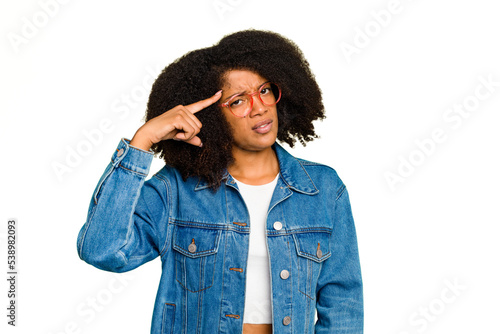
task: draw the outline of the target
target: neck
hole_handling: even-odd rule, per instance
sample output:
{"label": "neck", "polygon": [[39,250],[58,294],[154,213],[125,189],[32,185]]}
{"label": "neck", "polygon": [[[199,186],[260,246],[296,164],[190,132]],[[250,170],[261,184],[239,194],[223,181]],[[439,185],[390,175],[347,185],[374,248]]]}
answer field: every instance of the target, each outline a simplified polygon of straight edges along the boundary
{"label": "neck", "polygon": [[233,164],[228,167],[228,172],[236,179],[246,184],[253,185],[259,185],[268,183],[274,180],[279,171],[279,165],[277,157],[271,146],[262,151],[255,152],[253,151],[245,151],[233,148],[233,156],[235,160]]}

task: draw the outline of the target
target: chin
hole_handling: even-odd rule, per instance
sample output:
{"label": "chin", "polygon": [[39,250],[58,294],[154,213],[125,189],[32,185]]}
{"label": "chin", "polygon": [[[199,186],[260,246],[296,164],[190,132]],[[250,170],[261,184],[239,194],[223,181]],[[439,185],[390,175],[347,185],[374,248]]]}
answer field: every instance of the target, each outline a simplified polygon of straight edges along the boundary
{"label": "chin", "polygon": [[264,141],[257,144],[256,142],[254,146],[255,147],[255,151],[262,151],[271,148],[275,142],[276,138],[275,137],[271,140],[272,139]]}
{"label": "chin", "polygon": [[276,138],[273,139],[265,140],[263,140],[258,142],[254,142],[248,143],[250,142],[239,144],[235,144],[233,148],[244,151],[257,152],[263,151],[267,149],[271,148],[274,143]]}

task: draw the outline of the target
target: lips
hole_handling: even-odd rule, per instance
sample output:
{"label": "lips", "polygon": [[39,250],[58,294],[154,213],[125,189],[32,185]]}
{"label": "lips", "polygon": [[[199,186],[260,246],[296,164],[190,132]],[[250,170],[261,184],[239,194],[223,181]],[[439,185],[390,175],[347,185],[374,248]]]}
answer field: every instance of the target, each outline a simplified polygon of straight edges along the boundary
{"label": "lips", "polygon": [[252,127],[252,131],[253,130],[259,133],[264,134],[270,131],[272,126],[273,120],[269,119],[259,122]]}

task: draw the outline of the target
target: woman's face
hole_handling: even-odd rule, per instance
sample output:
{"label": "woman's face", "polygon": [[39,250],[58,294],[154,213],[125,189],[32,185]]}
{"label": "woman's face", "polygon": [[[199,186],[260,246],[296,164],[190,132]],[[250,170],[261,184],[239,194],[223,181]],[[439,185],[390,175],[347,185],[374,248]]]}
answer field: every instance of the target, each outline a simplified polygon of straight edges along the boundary
{"label": "woman's face", "polygon": [[[278,131],[278,122],[276,105],[268,106],[264,105],[256,94],[253,97],[253,106],[249,113],[244,117],[238,117],[233,114],[228,107],[222,107],[222,111],[233,130],[234,143],[233,150],[253,151],[256,152],[270,148],[276,140]],[[231,70],[226,73],[225,78],[225,82],[220,102],[223,103],[235,94],[256,92],[262,84],[268,81],[268,80],[253,72],[246,70]]]}

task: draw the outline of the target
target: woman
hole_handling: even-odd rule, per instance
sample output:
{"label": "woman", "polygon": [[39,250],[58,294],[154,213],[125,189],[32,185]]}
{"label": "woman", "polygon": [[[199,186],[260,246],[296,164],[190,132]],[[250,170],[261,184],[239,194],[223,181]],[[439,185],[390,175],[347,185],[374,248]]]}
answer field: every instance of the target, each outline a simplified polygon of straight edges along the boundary
{"label": "woman", "polygon": [[[300,50],[288,39],[271,32],[248,30],[226,36],[215,46],[190,52],[165,68],[153,85],[148,104],[146,123],[138,129],[131,142],[123,138],[93,193],[87,220],[78,237],[78,253],[83,260],[103,270],[125,272],[159,256],[162,261],[162,275],[154,308],[151,333],[327,333],[363,333],[362,285],[355,230],[346,188],[332,168],[292,157],[275,140],[285,142],[292,146],[297,139],[303,144],[316,138],[312,121],[325,117],[319,88]],[[145,183],[153,153],[159,153],[167,165]]]}

